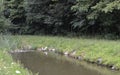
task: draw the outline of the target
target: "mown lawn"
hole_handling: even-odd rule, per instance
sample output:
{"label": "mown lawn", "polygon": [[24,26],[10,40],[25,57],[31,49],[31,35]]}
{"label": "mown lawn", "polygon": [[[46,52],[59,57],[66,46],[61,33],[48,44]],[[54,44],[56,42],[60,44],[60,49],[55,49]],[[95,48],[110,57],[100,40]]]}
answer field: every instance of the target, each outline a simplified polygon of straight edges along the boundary
{"label": "mown lawn", "polygon": [[98,58],[101,58],[102,59],[102,63],[104,64],[108,64],[113,65],[120,68],[120,40],[111,40],[97,39],[93,38],[95,39],[78,38],[73,38],[61,37],[45,36],[22,36],[22,40],[28,44],[29,44],[34,47],[46,47],[46,46],[50,48],[56,48],[57,50],[65,52],[65,51],[69,51],[76,50],[77,52],[76,56],[77,55],[82,55],[86,58],[84,59],[89,59],[91,61],[97,61]]}

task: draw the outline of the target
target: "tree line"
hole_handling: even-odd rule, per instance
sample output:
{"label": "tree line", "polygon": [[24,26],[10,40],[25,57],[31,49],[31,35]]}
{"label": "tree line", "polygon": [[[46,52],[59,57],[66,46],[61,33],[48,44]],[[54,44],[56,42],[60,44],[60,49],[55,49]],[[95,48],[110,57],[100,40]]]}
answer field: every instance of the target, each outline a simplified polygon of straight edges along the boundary
{"label": "tree line", "polygon": [[4,0],[0,0],[2,4],[1,10],[0,24],[0,30],[1,32],[5,30],[6,30],[14,34],[37,34],[35,35],[41,34],[60,35],[79,35],[83,34],[88,35],[104,35],[111,36],[109,37],[115,36],[119,37],[120,35],[120,0]]}

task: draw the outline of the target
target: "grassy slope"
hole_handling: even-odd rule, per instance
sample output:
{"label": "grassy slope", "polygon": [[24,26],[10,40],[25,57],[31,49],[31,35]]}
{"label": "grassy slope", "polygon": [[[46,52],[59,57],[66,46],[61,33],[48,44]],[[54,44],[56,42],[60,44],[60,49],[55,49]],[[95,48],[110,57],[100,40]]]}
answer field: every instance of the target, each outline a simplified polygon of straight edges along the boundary
{"label": "grassy slope", "polygon": [[17,41],[13,41],[9,36],[7,36],[3,38],[1,34],[0,37],[0,75],[33,75],[29,73],[27,69],[23,69],[23,67],[22,67],[17,63],[15,63],[12,59],[12,58],[8,53],[8,49],[9,51],[11,47],[16,45],[17,43]]}
{"label": "grassy slope", "polygon": [[[5,51],[0,51],[0,75],[17,75],[17,70],[18,71],[21,73],[18,73],[18,75],[33,75],[29,73],[28,70],[24,69],[18,64],[14,62],[13,61],[11,57],[9,56],[11,55],[7,55],[9,54]],[[3,50],[3,49],[2,48],[2,50]]]}
{"label": "grassy slope", "polygon": [[59,50],[64,52],[65,51],[72,51],[73,49],[77,50],[77,55],[84,55],[85,57],[85,59],[90,59],[92,61],[96,61],[99,57],[103,59],[104,60],[103,64],[116,64],[114,65],[120,68],[120,42],[119,40],[115,41],[109,40],[103,40],[93,39],[75,38],[58,37],[42,36],[23,36],[23,40],[25,43],[25,41],[31,45],[35,47],[43,47],[47,46],[53,48],[55,48]]}

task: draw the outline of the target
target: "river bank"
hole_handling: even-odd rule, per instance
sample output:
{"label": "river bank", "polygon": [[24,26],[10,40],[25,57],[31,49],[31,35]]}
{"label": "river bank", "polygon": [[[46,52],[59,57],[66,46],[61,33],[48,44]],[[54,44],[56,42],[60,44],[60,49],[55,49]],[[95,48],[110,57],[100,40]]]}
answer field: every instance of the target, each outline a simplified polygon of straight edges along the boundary
{"label": "river bank", "polygon": [[46,47],[46,46],[50,48],[54,48],[59,52],[70,52],[74,50],[76,51],[75,57],[76,56],[81,56],[85,58],[83,59],[89,62],[94,63],[98,62],[103,65],[101,66],[106,66],[106,65],[112,69],[119,69],[120,67],[120,58],[119,60],[120,54],[120,46],[119,46],[120,44],[120,40],[112,40],[96,39],[95,38],[93,39],[77,38],[73,38],[61,37],[45,36],[22,36],[22,37],[25,43],[25,41],[29,44],[35,48],[38,47],[36,48]]}
{"label": "river bank", "polygon": [[[1,42],[0,51],[0,63],[1,69],[0,67],[1,72],[0,74],[3,75],[16,75],[16,73],[19,73],[19,75],[30,75],[30,73],[25,69],[18,64],[13,61],[11,57],[7,52],[10,50],[16,50],[20,48],[24,48],[26,49],[30,47],[33,49],[38,50],[36,49],[45,48],[54,49],[58,52],[61,52],[63,54],[69,53],[73,51],[77,51],[76,52],[74,56],[81,56],[83,59],[84,60],[91,63],[95,63],[97,64],[99,63],[100,65],[109,67],[111,69],[119,70],[120,66],[120,58],[119,60],[120,54],[120,40],[113,40],[95,39],[77,38],[60,37],[46,36],[11,36],[12,40],[18,40],[13,42],[12,41],[5,39]],[[2,43],[3,42],[5,43]]]}
{"label": "river bank", "polygon": [[[55,53],[53,51],[40,51],[36,50],[38,51],[33,50],[33,51],[26,50],[24,51],[25,50],[20,50],[20,52],[18,51],[12,52],[11,54],[14,60],[18,60],[19,61],[23,64],[25,68],[27,68],[34,73],[38,73],[38,75],[120,75],[120,72],[118,71],[113,71],[109,70],[106,68],[101,67],[94,64],[91,64],[84,61],[80,61],[69,57],[67,56],[66,56],[56,53],[56,50]],[[47,52],[47,54],[45,53]]]}

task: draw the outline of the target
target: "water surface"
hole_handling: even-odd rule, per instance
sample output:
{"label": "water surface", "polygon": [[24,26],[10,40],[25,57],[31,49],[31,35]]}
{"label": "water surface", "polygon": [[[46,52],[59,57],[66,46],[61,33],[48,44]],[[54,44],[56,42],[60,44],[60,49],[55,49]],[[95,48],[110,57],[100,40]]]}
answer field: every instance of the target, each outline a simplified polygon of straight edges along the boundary
{"label": "water surface", "polygon": [[23,64],[25,68],[27,68],[33,72],[34,73],[39,73],[39,75],[120,75],[120,73],[118,72],[112,71],[105,68],[99,67],[94,65],[79,61],[74,60],[70,58],[64,56],[58,55],[54,53],[48,53],[48,55],[43,54],[45,53],[35,52],[14,52],[16,53],[12,53],[12,57],[17,61],[18,61],[22,64]]}

